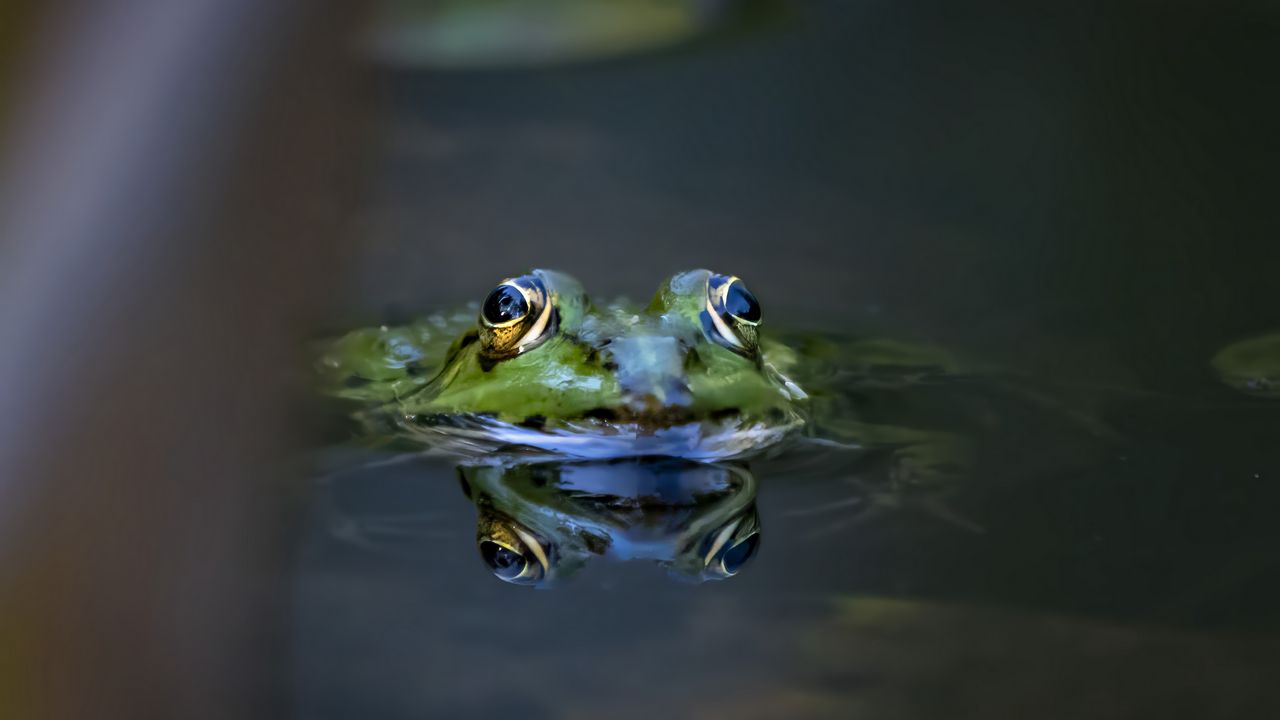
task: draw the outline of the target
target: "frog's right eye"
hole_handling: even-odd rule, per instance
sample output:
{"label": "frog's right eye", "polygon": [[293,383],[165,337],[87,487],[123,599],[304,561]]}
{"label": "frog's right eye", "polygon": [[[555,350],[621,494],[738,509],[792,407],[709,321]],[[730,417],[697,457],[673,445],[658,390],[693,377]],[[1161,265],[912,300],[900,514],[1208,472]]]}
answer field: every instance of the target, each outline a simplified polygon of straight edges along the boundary
{"label": "frog's right eye", "polygon": [[524,585],[538,585],[547,577],[550,568],[547,548],[529,531],[512,521],[491,528],[490,536],[478,538],[478,545],[482,558],[493,574],[505,582]]}
{"label": "frog's right eye", "polygon": [[481,343],[485,354],[494,358],[504,358],[514,356],[533,348],[544,339],[552,334],[554,311],[544,284],[535,274],[504,280],[486,298],[482,304],[479,318]]}
{"label": "frog's right eye", "polygon": [[712,274],[708,280],[705,311],[702,315],[704,326],[712,339],[733,351],[749,357],[755,356],[758,349],[758,327],[762,321],[759,301],[746,287],[742,280],[734,276]]}

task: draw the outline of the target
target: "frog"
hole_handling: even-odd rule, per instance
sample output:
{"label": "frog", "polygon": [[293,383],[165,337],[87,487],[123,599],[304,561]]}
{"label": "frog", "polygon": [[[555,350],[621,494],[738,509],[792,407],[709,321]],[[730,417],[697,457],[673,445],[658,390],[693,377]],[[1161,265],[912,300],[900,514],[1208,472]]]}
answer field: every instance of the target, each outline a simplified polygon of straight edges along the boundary
{"label": "frog", "polygon": [[[949,394],[936,388],[972,372],[941,348],[886,338],[850,337],[777,328],[766,334],[761,302],[740,277],[703,269],[678,272],[661,282],[648,304],[592,301],[578,281],[561,271],[537,270],[503,279],[479,302],[403,324],[356,329],[322,345],[317,363],[324,392],[352,405],[361,440],[377,449],[444,455],[456,460],[465,485],[479,489],[480,552],[493,574],[518,584],[572,574],[572,569],[631,531],[572,510],[563,496],[539,489],[540,505],[512,488],[526,486],[520,475],[556,462],[583,478],[582,464],[657,458],[732,466],[747,474],[746,462],[781,456],[799,445],[808,457],[849,453],[864,458],[849,479],[850,491],[863,506],[887,509],[916,506],[968,530],[978,528],[935,500],[959,485],[971,462],[966,438],[943,428],[914,426],[920,409]],[[678,562],[668,543],[664,558],[686,578],[711,572],[688,555]],[[628,470],[612,482],[621,488],[635,472]],[[841,504],[813,509],[824,516]],[[871,484],[860,479],[874,467]],[[607,464],[592,471],[605,478]]]}
{"label": "frog", "polygon": [[808,394],[789,374],[800,360],[792,348],[761,336],[763,320],[760,302],[741,278],[702,269],[679,272],[664,280],[646,306],[617,302],[594,304],[578,281],[564,272],[539,269],[500,281],[478,305],[416,323],[354,330],[327,347],[318,364],[328,394],[361,403],[358,416],[372,436],[393,437],[468,456],[534,451],[565,458],[605,458],[650,455],[716,460],[749,456],[778,445],[809,427]]}

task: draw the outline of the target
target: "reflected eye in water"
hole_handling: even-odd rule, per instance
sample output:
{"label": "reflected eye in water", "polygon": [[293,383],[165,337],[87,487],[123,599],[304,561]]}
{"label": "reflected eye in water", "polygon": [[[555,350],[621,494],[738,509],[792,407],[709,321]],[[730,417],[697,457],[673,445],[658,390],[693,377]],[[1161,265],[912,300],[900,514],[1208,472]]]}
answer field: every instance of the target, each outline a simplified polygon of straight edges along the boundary
{"label": "reflected eye in water", "polygon": [[719,569],[729,576],[736,574],[755,553],[759,540],[759,533],[754,533],[732,546],[721,555]]}
{"label": "reflected eye in water", "polygon": [[480,541],[480,550],[485,561],[500,579],[513,582],[518,580],[525,575],[530,566],[529,561],[516,551],[489,540]]}
{"label": "reflected eye in water", "polygon": [[707,333],[714,340],[734,351],[747,356],[754,356],[758,347],[758,328],[762,319],[760,304],[741,279],[734,276],[713,274],[708,280],[705,320]]}
{"label": "reflected eye in water", "polygon": [[738,574],[757,552],[760,541],[760,525],[758,515],[753,506],[740,516],[732,520],[706,536],[701,543],[702,561],[703,570],[701,579],[725,579]]}
{"label": "reflected eye in water", "polygon": [[538,585],[549,579],[551,548],[540,540],[530,531],[514,521],[504,517],[493,515],[483,520],[477,542],[481,557],[494,575],[505,582],[524,585]]}
{"label": "reflected eye in water", "polygon": [[482,303],[479,319],[481,347],[487,357],[498,359],[514,356],[533,348],[554,333],[554,310],[544,282],[535,274],[505,280],[492,290]]}

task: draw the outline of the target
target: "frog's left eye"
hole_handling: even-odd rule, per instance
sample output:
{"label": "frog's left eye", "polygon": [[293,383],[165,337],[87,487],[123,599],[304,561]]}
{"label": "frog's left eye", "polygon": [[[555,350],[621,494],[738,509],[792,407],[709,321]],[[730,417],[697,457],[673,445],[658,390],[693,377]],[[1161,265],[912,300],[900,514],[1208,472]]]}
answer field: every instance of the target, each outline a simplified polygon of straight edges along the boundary
{"label": "frog's left eye", "polygon": [[755,355],[758,343],[758,327],[761,322],[761,312],[759,302],[739,277],[714,274],[708,280],[706,311],[706,320],[713,338],[735,351],[747,355]]}
{"label": "frog's left eye", "polygon": [[552,334],[553,308],[542,280],[534,274],[505,280],[486,297],[482,304],[479,318],[481,342],[486,355],[497,358],[509,357],[527,351]]}

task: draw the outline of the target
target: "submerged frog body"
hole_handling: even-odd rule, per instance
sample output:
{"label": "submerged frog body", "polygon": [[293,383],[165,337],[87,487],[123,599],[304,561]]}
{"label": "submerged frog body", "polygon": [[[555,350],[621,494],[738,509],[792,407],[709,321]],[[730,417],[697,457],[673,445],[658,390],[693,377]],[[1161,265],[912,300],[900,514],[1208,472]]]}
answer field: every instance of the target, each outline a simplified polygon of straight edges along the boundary
{"label": "submerged frog body", "polygon": [[665,281],[647,306],[593,304],[577,281],[561,272],[539,270],[500,282],[478,308],[478,319],[466,313],[413,326],[356,331],[339,340],[321,360],[332,393],[370,403],[364,419],[393,425],[397,435],[419,437],[434,446],[467,453],[530,448],[570,457],[665,455],[703,459],[741,456],[775,444],[804,426],[806,393],[785,374],[795,354],[760,338],[761,310],[757,299],[740,279],[701,269],[680,273]]}

